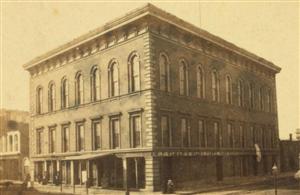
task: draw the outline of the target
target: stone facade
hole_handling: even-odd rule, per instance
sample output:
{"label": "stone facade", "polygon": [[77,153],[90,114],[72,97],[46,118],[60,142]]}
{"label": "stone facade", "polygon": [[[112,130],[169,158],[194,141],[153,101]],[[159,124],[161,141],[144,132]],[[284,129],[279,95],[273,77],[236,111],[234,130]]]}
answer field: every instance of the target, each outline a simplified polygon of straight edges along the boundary
{"label": "stone facade", "polygon": [[[38,181],[46,180],[55,183],[54,179],[57,174],[66,186],[83,185],[86,177],[91,179],[94,187],[118,187],[143,188],[153,191],[163,189],[167,179],[172,178],[176,183],[207,178],[221,180],[225,177],[264,174],[269,172],[274,162],[279,163],[278,130],[275,75],[281,70],[274,64],[185,22],[151,5],[147,4],[123,17],[112,22],[25,64],[24,68],[30,72],[30,100],[31,116],[30,139],[31,147],[30,155],[35,164],[33,178]],[[99,89],[94,85],[94,69],[99,71]],[[95,137],[95,121],[99,121],[101,132],[99,137]],[[99,139],[101,147],[94,148],[95,139]],[[95,100],[95,90],[99,90],[100,98]],[[66,153],[65,149],[66,136],[69,145]],[[256,153],[263,157],[256,161]],[[67,80],[67,93],[63,84]],[[64,133],[68,126],[69,136]],[[65,97],[69,99],[65,107]],[[254,143],[260,149],[255,150]],[[116,134],[119,141],[114,140]],[[138,72],[133,71],[137,66]]]}

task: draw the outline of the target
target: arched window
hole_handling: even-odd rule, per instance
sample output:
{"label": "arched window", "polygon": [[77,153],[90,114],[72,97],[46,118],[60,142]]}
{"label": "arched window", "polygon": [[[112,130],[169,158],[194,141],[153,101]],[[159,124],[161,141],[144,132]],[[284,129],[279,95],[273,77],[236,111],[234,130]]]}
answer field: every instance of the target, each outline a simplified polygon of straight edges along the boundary
{"label": "arched window", "polygon": [[77,73],[76,78],[76,88],[75,90],[76,94],[75,98],[76,96],[76,105],[78,105],[83,104],[84,98],[84,90],[83,81],[83,77],[81,73]]}
{"label": "arched window", "polygon": [[250,108],[252,108],[253,110],[254,106],[254,85],[255,84],[251,83],[249,85],[249,102]]}
{"label": "arched window", "polygon": [[160,90],[169,92],[170,90],[170,82],[169,65],[169,60],[166,54],[160,54],[159,61],[160,77]]}
{"label": "arched window", "polygon": [[36,112],[37,114],[41,114],[42,113],[43,97],[43,91],[42,87],[38,87],[37,90],[36,101],[37,99],[36,104]]}
{"label": "arched window", "polygon": [[228,104],[232,104],[232,86],[231,79],[229,75],[227,75],[226,78],[226,103]]}
{"label": "arched window", "polygon": [[55,110],[55,87],[54,83],[50,83],[49,86],[49,95],[48,100],[49,112],[51,112]]}
{"label": "arched window", "polygon": [[100,72],[98,68],[97,67],[93,67],[91,74],[91,91],[92,101],[95,101],[100,100]]}
{"label": "arched window", "polygon": [[197,71],[197,96],[200,98],[204,98],[205,96],[205,81],[203,69],[202,70],[201,66],[198,66]]}
{"label": "arched window", "polygon": [[67,108],[69,103],[69,95],[68,84],[68,80],[65,78],[62,79],[61,88],[61,107],[63,108]]}
{"label": "arched window", "polygon": [[215,102],[219,101],[219,81],[218,74],[216,70],[213,70],[212,73],[212,97],[213,101],[217,101]]}
{"label": "arched window", "polygon": [[186,62],[184,60],[180,60],[179,74],[180,84],[180,95],[187,95],[189,94],[188,81],[188,68]]}
{"label": "arched window", "polygon": [[118,65],[116,61],[114,61],[110,64],[109,69],[109,91],[110,97],[118,96],[119,94],[119,78]]}
{"label": "arched window", "polygon": [[258,95],[259,101],[259,108],[262,112],[264,109],[264,100],[263,96],[264,98],[263,92],[263,88],[262,86],[259,90],[259,97]]}
{"label": "arched window", "polygon": [[140,65],[139,58],[137,54],[134,54],[130,57],[129,62],[129,90],[130,92],[134,92],[140,90]]}
{"label": "arched window", "polygon": [[243,81],[241,80],[238,81],[238,87],[237,85],[238,91],[238,106],[244,106],[244,90]]}

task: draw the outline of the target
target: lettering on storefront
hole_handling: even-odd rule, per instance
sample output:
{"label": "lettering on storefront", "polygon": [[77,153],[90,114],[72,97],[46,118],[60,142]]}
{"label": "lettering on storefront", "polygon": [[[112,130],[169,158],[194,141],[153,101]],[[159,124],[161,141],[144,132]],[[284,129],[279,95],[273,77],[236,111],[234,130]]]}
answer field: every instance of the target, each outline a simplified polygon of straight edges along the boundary
{"label": "lettering on storefront", "polygon": [[211,151],[207,151],[185,152],[178,151],[174,152],[153,152],[152,154],[153,156],[162,157],[180,156],[222,156],[220,155],[226,156],[232,154],[229,152]]}

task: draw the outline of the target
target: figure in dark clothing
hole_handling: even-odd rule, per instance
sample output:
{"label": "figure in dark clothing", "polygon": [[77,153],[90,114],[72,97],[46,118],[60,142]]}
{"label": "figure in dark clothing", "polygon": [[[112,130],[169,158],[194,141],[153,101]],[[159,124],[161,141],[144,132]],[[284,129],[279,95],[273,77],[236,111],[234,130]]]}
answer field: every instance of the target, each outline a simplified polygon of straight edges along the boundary
{"label": "figure in dark clothing", "polygon": [[170,178],[167,182],[167,193],[174,193],[174,184],[172,180]]}

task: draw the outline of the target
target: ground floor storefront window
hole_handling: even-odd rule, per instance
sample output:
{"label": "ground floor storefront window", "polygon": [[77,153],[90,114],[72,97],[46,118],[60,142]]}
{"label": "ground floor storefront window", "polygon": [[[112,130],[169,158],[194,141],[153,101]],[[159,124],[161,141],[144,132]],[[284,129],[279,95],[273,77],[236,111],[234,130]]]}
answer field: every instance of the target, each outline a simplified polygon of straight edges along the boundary
{"label": "ground floor storefront window", "polygon": [[62,161],[61,164],[61,170],[62,174],[61,176],[61,180],[63,184],[71,184],[71,168],[70,163],[72,162],[68,161]]}
{"label": "ground floor storefront window", "polygon": [[35,162],[34,165],[34,181],[38,182],[42,182],[43,174],[43,163],[45,162]]}
{"label": "ground floor storefront window", "polygon": [[[53,184],[57,185],[60,184],[77,187],[82,187],[82,186],[107,188],[116,189],[123,189],[126,185],[130,188],[135,189],[141,189],[145,188],[145,157],[132,157],[124,158],[113,156],[108,156],[99,158],[74,160],[51,160],[35,162],[34,167],[35,173],[34,180],[45,185],[48,184]],[[127,177],[124,181],[124,171],[127,170]]]}
{"label": "ground floor storefront window", "polygon": [[127,161],[128,179],[128,183],[130,188],[140,189],[145,188],[145,159],[143,158],[128,158]]}

